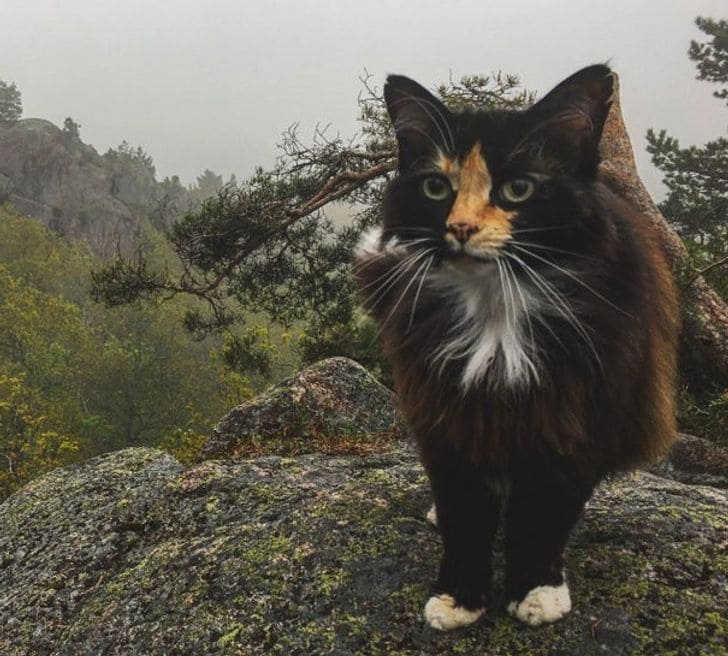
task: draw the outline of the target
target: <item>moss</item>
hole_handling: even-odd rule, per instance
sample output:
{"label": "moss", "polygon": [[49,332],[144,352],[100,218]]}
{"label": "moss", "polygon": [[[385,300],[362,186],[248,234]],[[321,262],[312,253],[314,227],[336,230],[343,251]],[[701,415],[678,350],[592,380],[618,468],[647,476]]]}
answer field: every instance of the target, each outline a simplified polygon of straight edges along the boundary
{"label": "moss", "polygon": [[421,583],[415,583],[404,585],[392,593],[391,599],[393,603],[398,605],[404,610],[413,612],[419,615],[428,597],[429,587],[425,582]]}
{"label": "moss", "polygon": [[[71,656],[69,651],[38,648],[32,634],[40,624],[55,645],[72,644],[77,653],[157,654],[164,653],[301,656],[319,654],[438,656],[451,653],[498,656],[602,653],[641,654],[718,655],[726,639],[724,576],[726,535],[718,520],[707,521],[710,508],[717,516],[726,508],[719,495],[643,476],[615,482],[596,493],[583,524],[577,529],[568,558],[575,613],[553,626],[529,629],[506,616],[496,600],[485,619],[462,631],[445,634],[426,628],[421,615],[442,549],[438,535],[422,519],[430,498],[426,482],[409,454],[366,459],[301,457],[292,463],[273,458],[238,464],[208,463],[157,482],[155,486],[134,486],[135,473],[108,483],[104,467],[85,485],[72,488],[90,499],[80,522],[72,510],[56,529],[65,509],[37,514],[55,503],[59,481],[42,486],[45,491],[25,516],[7,524],[13,550],[3,552],[0,579],[9,573],[19,578],[27,567],[37,575],[19,586],[11,578],[8,589],[22,602],[17,626],[5,625],[0,640],[0,652],[9,656],[35,652]],[[127,534],[137,541],[129,547],[114,518],[121,501],[121,516],[140,517],[141,530]],[[39,531],[47,538],[48,549],[34,549]],[[91,564],[97,549],[104,553],[95,569]],[[500,594],[503,579],[499,570],[495,594]],[[71,595],[83,602],[75,607],[68,603]],[[107,546],[118,543],[126,546],[107,552]],[[53,617],[64,617],[64,624],[53,624]],[[21,549],[25,557],[7,557]],[[52,551],[65,541],[64,550]]]}
{"label": "moss", "polygon": [[332,597],[334,592],[342,588],[350,578],[350,573],[343,569],[331,569],[325,568],[315,572],[316,589],[323,597],[328,599]]}
{"label": "moss", "polygon": [[[493,656],[510,656],[514,654],[526,653],[530,656],[539,656],[548,652],[538,650],[534,651],[533,641],[529,639],[531,632],[508,617],[498,617],[488,640],[488,647]],[[477,649],[472,651],[463,653],[477,654]]]}
{"label": "moss", "polygon": [[235,644],[240,634],[245,631],[245,625],[238,623],[234,623],[234,624],[226,628],[224,634],[217,640],[216,645],[224,649],[227,648]]}

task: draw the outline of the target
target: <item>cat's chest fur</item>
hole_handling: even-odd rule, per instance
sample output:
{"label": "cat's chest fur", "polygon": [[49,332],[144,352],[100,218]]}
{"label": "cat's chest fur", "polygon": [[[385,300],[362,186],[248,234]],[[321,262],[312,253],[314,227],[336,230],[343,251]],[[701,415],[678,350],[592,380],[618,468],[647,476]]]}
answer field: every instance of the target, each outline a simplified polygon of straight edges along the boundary
{"label": "cat's chest fur", "polygon": [[433,275],[430,283],[431,293],[442,298],[449,325],[443,343],[432,352],[430,360],[433,367],[441,369],[449,362],[459,361],[461,369],[459,384],[464,391],[486,382],[489,387],[516,388],[538,383],[542,366],[533,332],[533,325],[543,310],[542,305],[528,285],[518,283],[507,275],[499,277],[497,267],[503,265],[494,263],[476,272],[461,269],[452,265],[445,265]]}
{"label": "cat's chest fur", "polygon": [[[455,370],[460,389],[464,392],[484,384],[493,388],[523,388],[539,382],[542,364],[534,328],[547,310],[543,301],[529,284],[517,280],[506,264],[494,261],[486,266],[479,262],[476,266],[446,262],[423,279],[420,294],[403,301],[399,311],[401,316],[414,316],[420,302],[420,312],[428,316],[418,318],[417,324],[423,323],[420,337],[426,344],[417,339],[413,348],[431,372],[442,375],[446,369]],[[357,250],[359,255],[387,256],[403,260],[410,254],[395,238],[383,241],[381,228],[372,228],[363,235]],[[400,326],[401,340],[405,341],[413,325],[409,322]],[[443,326],[434,342],[429,326],[429,322]]]}

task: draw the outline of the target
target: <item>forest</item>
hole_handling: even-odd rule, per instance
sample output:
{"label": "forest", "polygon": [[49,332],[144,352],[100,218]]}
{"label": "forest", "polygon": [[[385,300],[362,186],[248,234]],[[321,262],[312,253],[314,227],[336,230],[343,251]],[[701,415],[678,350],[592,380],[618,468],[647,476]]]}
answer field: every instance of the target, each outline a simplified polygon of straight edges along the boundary
{"label": "forest", "polygon": [[[348,139],[319,127],[311,139],[303,138],[295,124],[283,134],[277,164],[240,181],[206,170],[188,187],[175,176],[158,181],[152,155],[125,142],[102,155],[82,141],[82,126],[69,116],[60,128],[40,119],[23,119],[21,91],[11,81],[0,84],[0,499],[52,468],[132,445],[157,445],[187,463],[193,460],[214,423],[228,410],[306,364],[334,354],[352,357],[388,384],[390,375],[379,351],[375,329],[360,309],[351,274],[351,250],[362,230],[378,221],[383,189],[396,164],[396,149],[376,84],[363,75],[358,134]],[[676,279],[682,293],[684,328],[682,344],[679,423],[682,431],[728,445],[728,140],[716,125],[716,139],[702,145],[684,145],[657,125],[645,135],[631,135],[633,148],[647,148],[668,189],[659,206]],[[436,89],[449,106],[525,107],[535,99],[514,74],[472,75],[440,84]],[[697,18],[703,38],[690,44],[688,54],[706,91],[725,105],[728,100],[728,21]]]}

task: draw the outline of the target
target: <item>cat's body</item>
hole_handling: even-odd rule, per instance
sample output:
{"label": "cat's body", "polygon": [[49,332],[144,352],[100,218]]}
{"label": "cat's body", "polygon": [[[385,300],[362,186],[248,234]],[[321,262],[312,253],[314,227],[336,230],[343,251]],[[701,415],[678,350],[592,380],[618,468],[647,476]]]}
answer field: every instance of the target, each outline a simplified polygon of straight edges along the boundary
{"label": "cat's body", "polygon": [[501,511],[505,513],[508,611],[532,625],[560,619],[571,607],[563,572],[562,553],[569,533],[595,485],[608,473],[631,468],[661,454],[674,437],[673,401],[678,314],[671,275],[647,221],[597,180],[597,148],[614,83],[607,67],[596,66],[577,73],[526,112],[475,112],[453,115],[434,97],[407,78],[390,77],[384,92],[401,148],[399,175],[390,183],[385,202],[385,225],[364,235],[356,254],[357,277],[368,309],[380,326],[385,351],[392,363],[396,387],[431,481],[445,551],[434,593],[424,612],[435,628],[448,629],[475,621],[487,604],[491,545]]}

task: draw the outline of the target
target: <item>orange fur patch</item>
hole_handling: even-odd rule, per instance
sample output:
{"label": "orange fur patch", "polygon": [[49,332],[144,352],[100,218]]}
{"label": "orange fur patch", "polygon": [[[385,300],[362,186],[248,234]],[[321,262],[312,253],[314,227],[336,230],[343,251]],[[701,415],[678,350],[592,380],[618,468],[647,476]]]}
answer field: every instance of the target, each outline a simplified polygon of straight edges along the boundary
{"label": "orange fur patch", "polygon": [[514,212],[507,211],[491,203],[490,198],[492,180],[481,150],[479,142],[473,147],[459,167],[456,162],[446,157],[442,158],[440,165],[445,175],[456,178],[453,185],[457,192],[456,198],[447,220],[449,226],[457,223],[475,226],[479,230],[470,238],[470,243],[475,246],[499,246],[510,237],[511,228]]}

